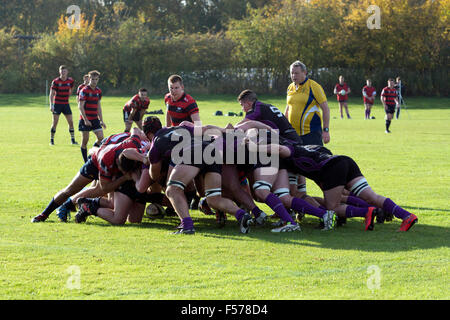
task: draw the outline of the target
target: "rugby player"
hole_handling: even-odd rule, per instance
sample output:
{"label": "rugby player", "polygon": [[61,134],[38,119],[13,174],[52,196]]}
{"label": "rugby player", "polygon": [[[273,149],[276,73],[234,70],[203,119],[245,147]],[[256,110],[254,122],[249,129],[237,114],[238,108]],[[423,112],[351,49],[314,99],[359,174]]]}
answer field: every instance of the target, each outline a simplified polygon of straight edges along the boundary
{"label": "rugby player", "polygon": [[70,95],[71,95],[74,84],[74,80],[70,77],[68,77],[68,68],[64,65],[59,66],[59,72],[60,76],[52,81],[50,91],[49,97],[50,105],[50,111],[52,112],[53,116],[51,131],[50,145],[54,145],[54,137],[56,132],[56,128],[58,123],[60,114],[63,113],[68,123],[69,127],[69,131],[71,138],[71,143],[75,145],[78,144],[75,140],[74,135],[74,131],[72,113],[69,102]]}
{"label": "rugby player", "polygon": [[178,75],[171,75],[168,80],[169,93],[166,94],[164,98],[167,109],[166,114],[166,127],[177,126],[184,121],[189,121],[191,122],[200,121],[199,110],[196,102],[189,94],[185,93],[184,88],[182,77]]}
{"label": "rugby player", "polygon": [[[348,95],[351,91],[347,84],[345,83],[344,79],[343,75],[339,76],[339,82],[335,85],[334,90],[334,94],[336,94],[339,105],[339,107],[341,119],[343,119],[343,108],[345,108],[346,114],[348,119],[351,119],[351,116],[349,114],[347,100],[348,102]],[[343,94],[340,92],[344,91],[345,93]]]}
{"label": "rugby player", "polygon": [[83,83],[80,84],[77,88],[76,95],[77,103],[79,103],[79,95],[82,89],[88,85],[89,83],[89,75],[87,74],[83,76]]}
{"label": "rugby player", "polygon": [[366,85],[362,88],[362,92],[365,109],[365,119],[367,120],[371,119],[371,115],[370,117],[372,107],[374,103],[376,94],[376,89],[372,85],[371,79],[367,79],[366,81]]}
{"label": "rugby player", "polygon": [[138,129],[134,128],[131,136],[120,143],[116,145],[107,145],[98,149],[84,164],[80,170],[69,184],[63,189],[56,193],[45,209],[38,215],[32,219],[32,222],[42,222],[46,220],[52,212],[66,201],[70,197],[81,191],[87,185],[97,179],[102,194],[107,194],[115,190],[123,183],[132,178],[131,173],[135,169],[127,161],[128,155],[122,151],[129,148],[139,149],[141,145],[141,140],[145,139],[145,135]]}
{"label": "rugby player", "polygon": [[148,97],[148,92],[146,88],[141,88],[136,95],[135,95],[127,102],[123,108],[123,117],[125,125],[125,132],[129,132],[131,128],[133,120],[137,126],[142,130],[142,122],[145,112],[148,108],[150,103],[150,99]]}
{"label": "rugby player", "polygon": [[[290,169],[296,170],[301,174],[316,182],[323,191],[325,208],[335,211],[338,215],[349,218],[356,217],[365,217],[365,230],[373,230],[374,226],[374,219],[377,214],[378,208],[382,208],[385,212],[394,216],[402,220],[402,223],[398,231],[408,231],[418,220],[417,216],[405,210],[396,204],[390,199],[377,194],[373,191],[364,177],[355,161],[349,157],[341,155],[332,155],[329,150],[321,146],[300,146],[280,138],[281,144],[271,144],[258,146],[267,152],[273,152],[277,153],[288,162]],[[341,198],[345,187],[356,196],[362,199],[371,205],[371,207],[357,207],[341,203]]]}
{"label": "rugby player", "polygon": [[80,147],[83,159],[86,163],[88,157],[87,154],[87,146],[89,139],[89,132],[93,131],[97,138],[95,145],[99,145],[103,137],[103,129],[106,129],[106,125],[103,121],[103,118],[101,104],[102,93],[101,89],[97,87],[100,75],[99,71],[93,70],[88,73],[89,77],[89,84],[80,91],[78,107],[80,112],[80,116],[78,129],[82,134],[82,142]]}
{"label": "rugby player", "polygon": [[385,110],[386,116],[385,118],[386,122],[385,124],[386,128],[385,133],[391,133],[391,131],[389,130],[393,116],[395,112],[395,109],[398,103],[399,103],[398,98],[397,91],[394,86],[395,84],[393,79],[389,77],[388,82],[388,86],[384,87],[381,93],[380,98]]}

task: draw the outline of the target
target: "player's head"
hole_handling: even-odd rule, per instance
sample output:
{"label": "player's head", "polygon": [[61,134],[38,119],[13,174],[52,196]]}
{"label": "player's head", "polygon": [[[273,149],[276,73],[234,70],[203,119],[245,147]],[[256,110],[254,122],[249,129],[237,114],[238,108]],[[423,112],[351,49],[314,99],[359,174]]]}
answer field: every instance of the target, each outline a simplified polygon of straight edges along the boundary
{"label": "player's head", "polygon": [[398,76],[396,79],[396,81],[398,84],[401,80],[402,79]]}
{"label": "player's head", "polygon": [[298,84],[304,81],[305,81],[307,74],[307,70],[306,65],[302,63],[303,62],[297,60],[290,65],[290,70],[291,80],[296,84]]}
{"label": "player's head", "polygon": [[142,164],[141,162],[127,158],[123,153],[121,153],[117,161],[118,167],[120,171],[124,174],[133,172],[140,168]]}
{"label": "player's head", "polygon": [[372,84],[372,83],[371,79],[367,79],[366,81],[366,85],[370,87]]}
{"label": "player's head", "polygon": [[148,92],[146,88],[140,88],[138,92],[139,97],[143,100],[144,99],[148,96]]}
{"label": "player's head", "polygon": [[252,91],[248,89],[246,89],[240,93],[237,99],[240,104],[241,105],[244,112],[249,112],[252,108],[254,103],[257,99],[257,94]]}
{"label": "player's head", "polygon": [[59,71],[61,77],[66,77],[68,74],[68,69],[66,65],[61,65],[60,64]]}
{"label": "player's head", "polygon": [[389,78],[388,81],[388,86],[392,88],[394,87],[395,83],[393,78]]}
{"label": "player's head", "polygon": [[149,116],[144,120],[143,125],[143,130],[146,136],[151,140],[156,132],[162,128],[162,125],[159,118],[155,116]]}
{"label": "player's head", "polygon": [[178,75],[171,75],[168,79],[168,88],[173,100],[178,100],[184,93],[184,87],[182,78]]}
{"label": "player's head", "polygon": [[342,84],[344,83],[344,79],[345,80],[343,75],[340,75],[339,78],[339,83]]}
{"label": "player's head", "polygon": [[101,73],[96,70],[93,70],[88,73],[89,77],[89,85],[94,86],[96,86],[99,80],[100,74]]}
{"label": "player's head", "polygon": [[83,80],[84,84],[88,84],[89,82],[89,74],[85,74],[83,77]]}

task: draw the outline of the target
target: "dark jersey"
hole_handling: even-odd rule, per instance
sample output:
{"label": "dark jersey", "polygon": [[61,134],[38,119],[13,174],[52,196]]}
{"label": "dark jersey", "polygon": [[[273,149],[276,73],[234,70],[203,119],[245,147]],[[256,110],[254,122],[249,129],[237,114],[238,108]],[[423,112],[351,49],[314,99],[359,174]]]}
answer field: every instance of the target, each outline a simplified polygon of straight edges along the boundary
{"label": "dark jersey", "polygon": [[74,80],[70,77],[69,77],[65,80],[63,80],[59,77],[53,80],[51,84],[51,89],[55,91],[56,93],[54,100],[55,105],[56,104],[68,104],[69,102],[70,93],[74,85]]}
{"label": "dark jersey", "polygon": [[192,137],[194,128],[185,126],[180,126],[176,127],[164,127],[157,131],[154,137],[148,154],[150,163],[153,164],[162,161],[169,161],[171,156],[171,152],[174,147],[184,139],[189,137],[189,139]]}
{"label": "dark jersey", "polygon": [[[97,87],[94,89],[92,88],[88,85],[82,89],[79,95],[79,100],[81,101],[85,101],[84,109],[85,111],[86,116],[89,121],[93,120],[98,119],[98,104],[102,97],[102,90]],[[81,115],[80,114],[80,119],[83,119]]]}

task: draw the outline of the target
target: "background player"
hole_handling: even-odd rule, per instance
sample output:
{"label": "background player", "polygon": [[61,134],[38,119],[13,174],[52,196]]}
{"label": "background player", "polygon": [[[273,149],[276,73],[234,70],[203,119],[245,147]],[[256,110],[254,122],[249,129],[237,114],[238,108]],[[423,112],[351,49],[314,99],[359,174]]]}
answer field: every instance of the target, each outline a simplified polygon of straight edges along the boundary
{"label": "background player", "polygon": [[343,75],[339,76],[339,83],[336,84],[334,90],[334,94],[336,94],[339,105],[339,107],[341,119],[343,119],[343,108],[345,108],[346,114],[348,119],[351,119],[351,116],[349,114],[347,101],[348,99],[348,95],[351,91],[347,84],[346,84],[344,80],[345,80],[343,76],[341,76]]}
{"label": "background player", "polygon": [[106,126],[103,121],[101,105],[102,91],[97,86],[100,74],[98,71],[94,70],[88,73],[89,77],[89,84],[80,91],[79,98],[79,102],[78,106],[80,113],[79,130],[82,134],[81,152],[85,163],[87,160],[87,146],[89,139],[89,132],[93,131],[97,138],[96,144],[99,145],[103,137],[103,128],[106,129]]}
{"label": "background player", "polygon": [[71,138],[72,144],[78,144],[75,140],[74,135],[74,131],[72,113],[69,102],[69,98],[72,92],[74,81],[71,77],[68,77],[68,68],[64,65],[59,66],[59,72],[60,76],[52,81],[50,91],[49,97],[50,105],[50,110],[53,115],[53,120],[51,130],[51,134],[50,145],[54,145],[54,137],[56,132],[56,128],[58,123],[60,114],[63,113],[68,123],[69,127],[69,131]]}
{"label": "background player", "polygon": [[367,79],[366,81],[366,85],[364,86],[362,90],[363,98],[365,109],[365,118],[366,120],[371,118],[370,117],[371,109],[374,103],[376,94],[376,89],[372,85],[371,79]]}
{"label": "background player", "polygon": [[88,85],[89,83],[89,75],[87,74],[86,73],[83,77],[83,83],[78,86],[76,94],[77,98],[77,103],[79,103],[79,95],[82,89]]}
{"label": "background player", "polygon": [[177,126],[183,121],[187,121],[191,122],[200,121],[199,110],[196,101],[189,95],[185,93],[182,78],[178,75],[171,75],[168,80],[168,85],[169,91],[164,98],[167,109],[166,116],[166,127]]}
{"label": "background player", "polygon": [[141,88],[136,95],[135,95],[127,102],[123,108],[123,114],[125,126],[125,132],[129,132],[132,126],[133,120],[137,126],[142,130],[142,120],[144,116],[145,112],[148,108],[150,103],[150,99],[148,97],[148,92],[146,88]]}
{"label": "background player", "polygon": [[386,128],[385,133],[392,133],[389,129],[391,124],[391,121],[395,112],[396,105],[398,104],[398,98],[396,89],[394,87],[394,81],[391,77],[388,80],[388,86],[384,88],[383,89],[381,93],[380,98],[385,110],[386,114]]}

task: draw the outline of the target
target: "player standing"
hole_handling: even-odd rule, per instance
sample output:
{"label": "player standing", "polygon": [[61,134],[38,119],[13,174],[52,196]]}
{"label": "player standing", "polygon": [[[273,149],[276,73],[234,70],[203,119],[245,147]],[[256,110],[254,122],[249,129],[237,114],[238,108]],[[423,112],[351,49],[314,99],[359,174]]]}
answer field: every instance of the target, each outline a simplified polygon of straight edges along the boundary
{"label": "player standing", "polygon": [[87,74],[83,76],[83,83],[78,86],[76,94],[77,96],[77,103],[79,103],[79,95],[82,89],[88,85],[89,83],[89,75]]}
{"label": "player standing", "polygon": [[339,107],[341,119],[343,119],[343,108],[345,108],[346,114],[348,119],[351,119],[351,116],[349,114],[347,101],[348,99],[348,95],[351,91],[347,84],[344,82],[344,78],[341,74],[341,76],[339,76],[339,83],[336,84],[334,90],[334,94],[336,94],[339,105]]}
{"label": "player standing", "polygon": [[54,137],[56,132],[56,128],[58,123],[60,114],[63,113],[68,123],[69,127],[69,131],[71,138],[72,144],[77,144],[74,138],[74,131],[72,113],[69,102],[69,98],[72,92],[74,81],[71,77],[68,77],[68,68],[64,65],[59,66],[59,72],[60,76],[52,81],[50,91],[49,97],[50,105],[50,110],[53,115],[53,120],[51,130],[51,134],[50,145],[54,145]]}
{"label": "player standing", "polygon": [[166,118],[166,127],[177,126],[183,121],[187,121],[191,122],[200,121],[199,110],[196,101],[189,95],[184,92],[184,87],[182,79],[179,75],[171,75],[168,80],[169,93],[167,93],[164,99],[167,107]]}
{"label": "player standing", "polygon": [[388,86],[384,88],[383,89],[381,93],[380,98],[385,110],[386,114],[386,128],[385,133],[390,133],[392,132],[388,129],[390,128],[391,121],[395,112],[396,105],[398,104],[398,97],[396,89],[394,87],[394,81],[391,77],[388,80]]}
{"label": "player standing", "polygon": [[125,132],[129,132],[131,128],[133,121],[135,122],[138,127],[142,130],[142,120],[144,116],[146,110],[147,110],[150,103],[150,100],[147,95],[148,95],[147,89],[141,88],[136,95],[135,95],[127,102],[123,108],[123,114],[125,125]]}
{"label": "player standing", "polygon": [[80,113],[79,127],[78,128],[82,135],[81,153],[85,162],[87,161],[87,144],[89,140],[89,132],[93,131],[97,138],[96,144],[98,145],[103,138],[103,129],[107,129],[103,121],[101,105],[102,91],[97,86],[100,74],[98,71],[94,70],[88,73],[89,77],[89,84],[80,91],[79,98],[79,102],[78,106]]}
{"label": "player standing", "polygon": [[365,109],[365,120],[370,119],[370,117],[371,109],[374,103],[376,94],[376,90],[372,85],[371,79],[367,79],[366,81],[366,85],[364,86],[362,90],[363,98]]}

